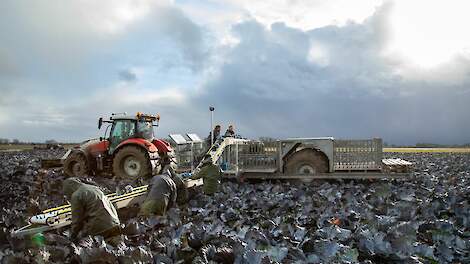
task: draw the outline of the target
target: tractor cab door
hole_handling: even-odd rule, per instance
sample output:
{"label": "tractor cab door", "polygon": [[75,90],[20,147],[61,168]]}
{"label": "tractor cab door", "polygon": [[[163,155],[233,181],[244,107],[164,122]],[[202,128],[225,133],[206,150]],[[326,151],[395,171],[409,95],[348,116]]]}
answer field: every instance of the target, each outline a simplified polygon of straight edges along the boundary
{"label": "tractor cab door", "polygon": [[135,133],[135,121],[133,120],[115,120],[112,128],[109,141],[110,141],[109,154],[112,154],[118,145],[123,141],[129,138],[130,138],[134,137]]}

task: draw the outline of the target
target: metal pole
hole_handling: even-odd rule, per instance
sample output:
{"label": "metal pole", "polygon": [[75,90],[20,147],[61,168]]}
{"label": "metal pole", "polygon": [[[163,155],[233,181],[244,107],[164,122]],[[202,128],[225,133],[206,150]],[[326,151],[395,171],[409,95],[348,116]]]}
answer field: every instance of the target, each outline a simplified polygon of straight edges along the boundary
{"label": "metal pole", "polygon": [[210,132],[211,138],[211,148],[214,142],[214,133],[213,135],[214,130],[212,129],[214,129],[213,124],[213,117],[215,108],[211,106],[210,105],[209,109],[211,113],[211,128]]}
{"label": "metal pole", "polygon": [[191,143],[191,150],[190,155],[191,155],[190,159],[191,165],[191,173],[193,173],[194,169],[194,159],[193,154],[194,156],[193,146],[194,144],[192,140]]}
{"label": "metal pole", "polygon": [[236,167],[235,172],[236,170],[236,175],[238,178],[239,174],[239,149],[238,142],[236,142],[235,149],[235,159]]}

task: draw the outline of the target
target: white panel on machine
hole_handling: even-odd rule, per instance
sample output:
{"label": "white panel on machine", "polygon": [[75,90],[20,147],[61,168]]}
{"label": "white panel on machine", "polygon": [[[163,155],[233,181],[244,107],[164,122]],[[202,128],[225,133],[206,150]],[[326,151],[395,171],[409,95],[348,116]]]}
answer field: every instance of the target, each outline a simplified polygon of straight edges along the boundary
{"label": "white panel on machine", "polygon": [[185,138],[180,134],[170,134],[169,137],[178,145],[186,144],[187,142]]}
{"label": "white panel on machine", "polygon": [[189,139],[194,143],[197,143],[202,142],[202,141],[198,135],[194,133],[189,133],[187,134],[186,134]]}

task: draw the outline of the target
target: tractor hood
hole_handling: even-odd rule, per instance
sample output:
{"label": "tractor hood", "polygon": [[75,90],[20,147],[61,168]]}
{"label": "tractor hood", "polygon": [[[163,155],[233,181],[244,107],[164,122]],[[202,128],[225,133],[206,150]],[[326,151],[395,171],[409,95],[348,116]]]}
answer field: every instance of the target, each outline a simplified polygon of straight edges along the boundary
{"label": "tractor hood", "polygon": [[97,138],[92,139],[86,140],[80,143],[80,148],[84,150],[85,149],[92,145],[94,145],[100,142],[101,141]]}
{"label": "tractor hood", "polygon": [[109,141],[105,140],[95,139],[91,139],[83,142],[78,146],[76,148],[83,152],[86,156],[91,155],[94,157],[100,154],[107,152],[109,145]]}

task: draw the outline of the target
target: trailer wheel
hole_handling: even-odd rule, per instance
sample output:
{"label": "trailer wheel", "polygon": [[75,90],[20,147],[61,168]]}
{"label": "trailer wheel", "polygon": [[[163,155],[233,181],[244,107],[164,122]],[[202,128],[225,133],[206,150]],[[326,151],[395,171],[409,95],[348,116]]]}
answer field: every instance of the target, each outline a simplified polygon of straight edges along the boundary
{"label": "trailer wheel", "polygon": [[329,168],[328,163],[328,158],[323,152],[308,148],[309,149],[304,149],[294,153],[290,156],[288,158],[286,162],[285,168],[286,173],[290,175],[315,175],[323,173],[327,173]]}
{"label": "trailer wheel", "polygon": [[152,172],[150,161],[146,152],[142,148],[134,146],[125,146],[117,152],[113,160],[113,171],[114,175],[120,178],[137,179],[150,176]]}
{"label": "trailer wheel", "polygon": [[85,156],[81,153],[75,152],[76,153],[71,153],[67,158],[64,163],[64,172],[66,176],[71,177],[80,177],[87,176],[89,173],[89,168],[88,163]]}

